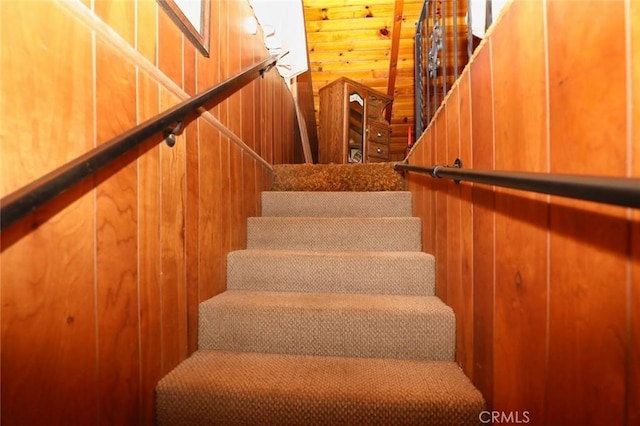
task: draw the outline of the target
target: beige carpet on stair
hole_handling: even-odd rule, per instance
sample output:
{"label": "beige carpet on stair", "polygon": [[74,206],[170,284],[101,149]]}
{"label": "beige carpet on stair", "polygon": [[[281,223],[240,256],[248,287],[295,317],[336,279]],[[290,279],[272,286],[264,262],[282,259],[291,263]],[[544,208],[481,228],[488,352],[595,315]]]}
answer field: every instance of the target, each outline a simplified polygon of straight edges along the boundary
{"label": "beige carpet on stair", "polygon": [[435,259],[433,255],[417,251],[411,252],[402,251],[386,252],[373,251],[327,252],[292,250],[239,250],[230,253],[227,258],[227,288],[231,290],[282,291],[321,293],[418,295],[429,296],[435,295]]}
{"label": "beige carpet on stair", "polygon": [[[263,195],[263,216],[247,219],[247,249],[228,254],[227,290],[199,304],[198,350],[164,377],[156,387],[156,409],[158,425],[340,425],[420,425],[477,425],[485,401],[455,361],[456,331],[454,311],[435,295],[435,257],[422,251],[422,221],[412,215],[411,193],[401,193],[389,183],[398,176],[390,164],[309,167],[279,166],[274,172],[281,185],[290,178],[296,181],[289,189]],[[344,192],[349,185],[364,189],[359,193],[327,193],[327,187]],[[321,193],[302,193],[300,185],[323,187]]]}
{"label": "beige carpet on stair", "polygon": [[200,304],[200,319],[199,348],[239,351],[339,356],[368,357],[447,361],[454,361],[455,335],[455,319],[452,309],[436,297],[391,295],[241,291],[225,292]]}
{"label": "beige carpet on stair", "polygon": [[197,351],[157,385],[159,417],[163,424],[191,426],[204,425],[246,425],[250,424],[273,425],[369,425],[440,425],[459,426],[479,424],[478,414],[483,408],[483,398],[455,363],[383,359],[327,357],[209,351]]}

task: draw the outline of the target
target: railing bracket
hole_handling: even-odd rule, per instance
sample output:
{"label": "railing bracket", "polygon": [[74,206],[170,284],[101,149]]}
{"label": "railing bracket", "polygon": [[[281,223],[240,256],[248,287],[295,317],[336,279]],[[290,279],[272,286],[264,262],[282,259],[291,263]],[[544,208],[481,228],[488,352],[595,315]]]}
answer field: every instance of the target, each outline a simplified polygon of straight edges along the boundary
{"label": "railing bracket", "polygon": [[[462,161],[460,158],[456,158],[453,165],[454,168],[463,168]],[[454,182],[457,184],[461,183],[460,182],[460,180],[455,180],[454,178]]]}
{"label": "railing bracket", "polygon": [[180,133],[182,131],[183,125],[183,121],[179,120],[174,128],[167,128],[163,133],[165,142],[167,146],[171,147],[175,146],[176,142],[176,135]]}

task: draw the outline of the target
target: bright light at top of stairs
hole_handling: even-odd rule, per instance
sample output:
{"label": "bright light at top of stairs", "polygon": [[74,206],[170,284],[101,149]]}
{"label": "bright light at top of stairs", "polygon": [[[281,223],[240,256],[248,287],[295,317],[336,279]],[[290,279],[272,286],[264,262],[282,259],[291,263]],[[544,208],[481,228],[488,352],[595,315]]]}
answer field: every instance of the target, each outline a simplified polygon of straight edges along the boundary
{"label": "bright light at top of stairs", "polygon": [[249,0],[259,23],[263,29],[265,45],[271,54],[278,54],[288,52],[283,58],[278,61],[277,68],[281,76],[288,80],[308,70],[306,38],[302,0]]}

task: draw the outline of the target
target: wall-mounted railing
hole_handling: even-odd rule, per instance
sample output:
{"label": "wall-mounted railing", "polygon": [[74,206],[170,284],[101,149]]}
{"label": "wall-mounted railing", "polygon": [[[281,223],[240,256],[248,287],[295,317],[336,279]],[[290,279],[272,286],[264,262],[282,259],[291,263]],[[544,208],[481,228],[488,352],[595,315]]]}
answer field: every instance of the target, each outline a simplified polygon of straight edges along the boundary
{"label": "wall-mounted railing", "polygon": [[95,173],[115,160],[155,135],[164,132],[166,141],[171,147],[175,141],[174,133],[179,132],[185,119],[202,106],[213,107],[274,67],[281,55],[273,55],[245,69],[236,75],[165,111],[110,140],[103,143],[79,157],[67,163],[14,192],[7,195],[0,199],[0,230],[4,229],[64,192],[87,177]]}
{"label": "wall-mounted railing", "polygon": [[450,179],[456,182],[464,181],[552,195],[627,207],[640,208],[640,179],[636,178],[573,175],[526,172],[515,172],[463,169],[459,158],[452,166],[437,166],[426,167],[399,163],[394,166],[396,170],[426,174],[432,177]]}
{"label": "wall-mounted railing", "polygon": [[471,32],[471,15],[467,8],[468,1],[448,0],[425,0],[421,14],[416,26],[415,45],[415,138],[418,139],[434,116],[437,110],[471,56],[473,47],[473,38]]}

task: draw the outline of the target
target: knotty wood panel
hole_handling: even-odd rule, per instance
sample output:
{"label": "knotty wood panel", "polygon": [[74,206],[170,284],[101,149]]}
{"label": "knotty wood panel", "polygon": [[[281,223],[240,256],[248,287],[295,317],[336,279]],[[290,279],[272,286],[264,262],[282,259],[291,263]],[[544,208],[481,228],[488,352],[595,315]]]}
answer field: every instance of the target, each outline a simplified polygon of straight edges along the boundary
{"label": "knotty wood panel", "polygon": [[[551,240],[549,360],[549,385],[548,403],[549,417],[562,422],[623,424],[625,416],[626,369],[624,361],[627,348],[621,337],[627,334],[628,226],[623,209],[555,199],[551,211]],[[549,76],[551,119],[551,172],[617,175],[626,175],[627,135],[625,98],[628,93],[624,83],[626,75],[625,34],[619,30],[624,24],[624,2],[612,2],[603,11],[599,2],[589,2],[576,9],[560,2],[550,2],[549,7]],[[606,47],[608,52],[608,79],[596,78],[597,55],[592,52]],[[580,56],[569,55],[567,49],[578,39],[591,47]],[[583,23],[598,10],[602,19],[589,26],[589,31],[581,31]],[[569,401],[559,398],[569,393],[573,396]],[[590,108],[582,108],[583,102],[589,102]]]}
{"label": "knotty wood panel", "polygon": [[413,44],[415,25],[424,2],[419,0],[404,0],[400,20],[402,26],[397,35],[398,54],[396,68],[390,65],[394,22],[398,18],[394,15],[396,0],[382,0],[374,2],[328,2],[317,0],[303,0],[310,65],[316,113],[316,123],[319,123],[319,89],[341,77],[346,77],[357,81],[376,90],[387,93],[389,81],[394,80],[394,76],[390,74],[390,70],[396,71],[393,95],[394,99],[391,122],[399,124],[392,129],[391,160],[400,160],[404,158],[408,127],[414,124],[413,89],[414,85]]}
{"label": "knotty wood panel", "polygon": [[[474,364],[473,375],[474,383],[482,393],[489,409],[493,408],[494,340],[494,299],[495,277],[495,197],[493,192],[480,185],[473,185],[471,196],[473,204],[473,314],[473,356]],[[491,55],[491,39],[485,48],[478,52],[474,62],[470,65],[471,105],[471,127],[473,146],[471,162],[473,167],[481,169],[492,169],[494,161],[493,85]]]}
{"label": "knotty wood panel", "polygon": [[[236,246],[244,244],[244,220],[260,206],[258,190],[271,187],[270,171],[219,131],[208,116],[185,119],[186,128],[172,149],[155,138],[3,232],[0,260],[2,311],[2,407],[2,422],[8,424],[97,424],[154,424],[154,387],[159,379],[196,347],[197,303],[225,290],[225,255],[232,248],[230,235],[236,235]],[[154,2],[97,2],[95,13],[83,3],[44,1],[34,8],[27,2],[0,2],[0,39],[13,41],[2,46],[0,57],[3,71],[0,75],[0,111],[13,125],[0,131],[4,140],[19,134],[20,143],[2,145],[0,156],[0,197],[174,104],[187,93],[206,88],[239,71],[243,64],[229,60],[239,46],[252,46],[256,59],[268,56],[259,36],[235,32],[237,40],[213,35],[212,58],[201,57]],[[211,110],[220,117],[249,117],[254,123],[270,123],[269,137],[263,139],[261,129],[237,130],[248,146],[258,146],[270,155],[270,160],[291,161],[293,153],[293,108],[284,81],[272,71],[253,85],[260,88],[262,100],[256,103],[257,92],[241,93],[235,105]],[[230,22],[241,22],[249,6],[232,9],[226,6],[224,19],[215,15],[215,30],[228,35]],[[231,156],[236,167],[234,189],[240,195],[234,211],[230,210]],[[278,95],[277,101],[264,95]]]}
{"label": "knotty wood panel", "polygon": [[[187,329],[185,268],[185,204],[186,200],[185,149],[185,134],[178,135],[174,148],[164,144],[160,144],[160,166],[162,175],[161,196],[161,232],[161,277],[163,324],[163,341],[176,343],[171,345],[163,345],[163,371],[169,371],[187,356]],[[160,109],[165,110],[176,104],[178,100],[165,89],[160,89]],[[191,126],[185,130],[189,132]]]}
{"label": "knotty wood panel", "polygon": [[[544,417],[545,382],[539,379],[544,375],[546,359],[545,346],[547,290],[547,246],[548,208],[545,196],[506,190],[496,190],[495,203],[495,237],[497,242],[495,249],[495,295],[494,362],[501,367],[494,376],[494,409],[506,411],[529,411],[534,421],[541,422]],[[495,140],[495,169],[547,172],[546,93],[542,2],[519,2],[511,7],[502,18],[501,25],[496,28],[492,40],[493,80],[500,83],[494,86]],[[518,15],[530,17],[524,24],[516,19]],[[512,78],[513,66],[519,70],[518,79]],[[516,108],[522,101],[526,99],[526,108]]]}

